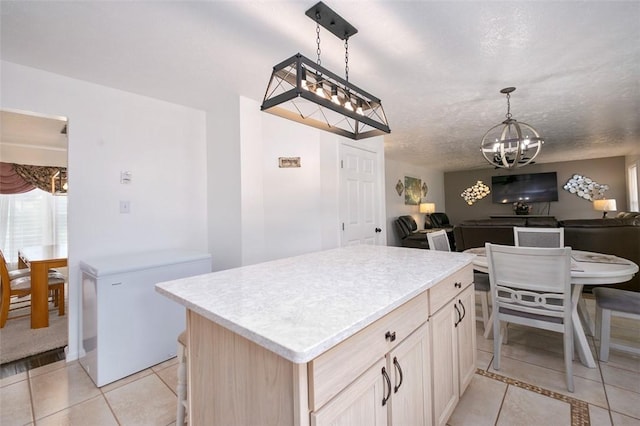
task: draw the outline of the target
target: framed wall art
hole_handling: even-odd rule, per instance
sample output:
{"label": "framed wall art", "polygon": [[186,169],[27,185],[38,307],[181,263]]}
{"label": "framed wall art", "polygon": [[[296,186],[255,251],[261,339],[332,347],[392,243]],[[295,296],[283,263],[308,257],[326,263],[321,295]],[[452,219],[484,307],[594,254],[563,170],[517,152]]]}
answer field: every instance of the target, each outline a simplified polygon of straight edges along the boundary
{"label": "framed wall art", "polygon": [[405,176],[405,184],[404,182],[405,190],[405,205],[419,205],[422,194],[422,185],[421,179]]}

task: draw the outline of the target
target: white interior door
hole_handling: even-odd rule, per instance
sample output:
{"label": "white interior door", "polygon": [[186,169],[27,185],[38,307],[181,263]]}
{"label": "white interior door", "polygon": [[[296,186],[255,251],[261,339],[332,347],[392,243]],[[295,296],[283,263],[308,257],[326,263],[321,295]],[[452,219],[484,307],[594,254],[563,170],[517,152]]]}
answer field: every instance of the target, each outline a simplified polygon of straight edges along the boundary
{"label": "white interior door", "polygon": [[380,191],[378,159],[377,153],[342,144],[340,156],[341,161],[340,178],[340,215],[342,228],[341,237],[341,246],[364,244],[374,245],[384,243],[380,222]]}

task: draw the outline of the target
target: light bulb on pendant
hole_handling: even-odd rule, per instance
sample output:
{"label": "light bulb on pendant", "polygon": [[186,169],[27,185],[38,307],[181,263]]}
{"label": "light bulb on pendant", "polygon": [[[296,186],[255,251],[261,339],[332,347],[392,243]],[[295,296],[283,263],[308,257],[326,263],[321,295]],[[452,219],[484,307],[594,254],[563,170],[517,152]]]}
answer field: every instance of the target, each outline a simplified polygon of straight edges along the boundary
{"label": "light bulb on pendant", "polygon": [[344,105],[345,109],[346,109],[352,112],[354,111],[353,105],[350,97],[348,97]]}
{"label": "light bulb on pendant", "polygon": [[306,68],[302,67],[301,70],[301,87],[305,90],[309,90],[306,77]]}
{"label": "light bulb on pendant", "polygon": [[363,109],[362,106],[362,100],[358,98],[357,105],[356,113],[360,115],[364,115]]}
{"label": "light bulb on pendant", "polygon": [[331,99],[334,104],[339,105],[341,104],[338,95],[337,86],[333,85],[331,87]]}

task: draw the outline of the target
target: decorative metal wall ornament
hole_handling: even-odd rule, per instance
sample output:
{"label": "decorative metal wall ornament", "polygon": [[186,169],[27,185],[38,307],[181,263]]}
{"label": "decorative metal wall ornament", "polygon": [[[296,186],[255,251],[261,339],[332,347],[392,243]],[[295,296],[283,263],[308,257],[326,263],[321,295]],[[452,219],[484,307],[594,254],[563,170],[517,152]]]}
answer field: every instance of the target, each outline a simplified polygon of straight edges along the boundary
{"label": "decorative metal wall ornament", "polygon": [[501,90],[500,92],[507,95],[507,109],[506,120],[490,129],[485,134],[481,143],[481,152],[485,159],[491,164],[499,168],[513,169],[524,166],[532,162],[539,153],[544,142],[538,131],[528,124],[520,122],[512,118],[510,111],[510,94],[517,89],[514,87],[508,87]]}
{"label": "decorative metal wall ornament", "polygon": [[[320,1],[305,14],[316,21],[317,62],[313,62],[299,53],[273,67],[273,71],[260,110],[304,124],[356,140],[388,133],[390,129],[380,100],[372,95],[349,82],[348,43],[349,38],[357,33],[357,29],[350,24]],[[345,41],[345,79],[321,66],[320,53],[320,29],[321,25],[337,37]]]}
{"label": "decorative metal wall ornament", "polygon": [[605,199],[604,192],[609,189],[609,186],[605,184],[600,184],[588,177],[579,174],[575,174],[564,184],[563,189],[579,197],[589,201],[592,201],[596,199]]}
{"label": "decorative metal wall ornament", "polygon": [[424,183],[423,181],[422,186],[422,196],[424,199],[427,195],[428,191],[428,187],[425,181]]}
{"label": "decorative metal wall ornament", "polygon": [[461,197],[466,201],[468,205],[473,205],[477,201],[487,196],[490,192],[490,188],[479,179],[475,184],[470,187],[466,189],[461,193]]}
{"label": "decorative metal wall ornament", "polygon": [[404,186],[401,179],[399,179],[395,187],[396,190],[399,196],[402,196],[402,194],[404,190]]}

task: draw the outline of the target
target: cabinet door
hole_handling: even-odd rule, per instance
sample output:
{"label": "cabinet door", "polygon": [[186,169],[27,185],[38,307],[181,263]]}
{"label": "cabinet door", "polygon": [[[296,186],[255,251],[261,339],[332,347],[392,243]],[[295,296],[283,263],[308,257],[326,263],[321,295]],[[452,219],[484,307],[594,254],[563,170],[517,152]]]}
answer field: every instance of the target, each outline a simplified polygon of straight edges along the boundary
{"label": "cabinet door", "polygon": [[430,359],[428,347],[429,343],[428,326],[425,324],[420,327],[389,354],[387,364],[391,373],[391,378],[393,393],[390,402],[389,416],[391,425],[425,425],[431,425],[431,412],[430,408],[431,394],[431,389],[429,361]]}
{"label": "cabinet door", "polygon": [[451,301],[434,314],[430,319],[432,360],[431,364],[433,405],[433,425],[444,425],[455,408],[459,398],[458,356],[457,349],[457,331],[455,325],[460,318],[455,306],[456,299]]}
{"label": "cabinet door", "polygon": [[456,327],[458,348],[459,372],[459,386],[460,396],[463,394],[472,379],[476,369],[476,333],[475,328],[476,324],[475,317],[475,293],[472,285],[470,286],[457,297],[455,299],[459,308],[464,315],[462,319]]}
{"label": "cabinet door", "polygon": [[382,373],[382,368],[388,374],[386,359],[382,358],[351,384],[318,411],[311,413],[311,426],[345,426],[360,425],[387,426],[387,405],[382,405],[383,398],[388,396],[388,384]]}

